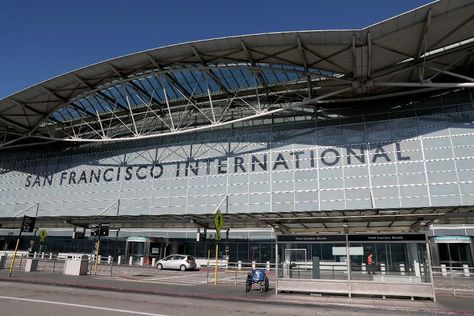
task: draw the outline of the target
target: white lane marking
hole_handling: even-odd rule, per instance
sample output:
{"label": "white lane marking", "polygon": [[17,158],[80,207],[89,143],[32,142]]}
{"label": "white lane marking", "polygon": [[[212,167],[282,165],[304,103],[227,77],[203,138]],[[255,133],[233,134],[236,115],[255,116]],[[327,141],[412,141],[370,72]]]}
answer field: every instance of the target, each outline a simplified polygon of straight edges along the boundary
{"label": "white lane marking", "polygon": [[16,297],[0,296],[0,299],[24,301],[40,303],[69,306],[74,307],[102,310],[123,313],[132,314],[136,315],[159,316],[167,316],[167,315],[151,313],[141,312],[137,311],[127,310],[108,308],[96,306],[84,305],[68,303],[43,300],[31,299]]}

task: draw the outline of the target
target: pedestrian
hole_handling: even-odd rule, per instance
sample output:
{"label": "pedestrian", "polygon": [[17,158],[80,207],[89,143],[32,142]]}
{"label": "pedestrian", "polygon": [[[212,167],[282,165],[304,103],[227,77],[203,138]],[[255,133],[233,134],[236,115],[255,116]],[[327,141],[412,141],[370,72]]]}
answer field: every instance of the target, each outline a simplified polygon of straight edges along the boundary
{"label": "pedestrian", "polygon": [[371,253],[370,252],[367,258],[368,274],[370,274],[374,275],[375,273],[375,262],[373,258],[373,254]]}

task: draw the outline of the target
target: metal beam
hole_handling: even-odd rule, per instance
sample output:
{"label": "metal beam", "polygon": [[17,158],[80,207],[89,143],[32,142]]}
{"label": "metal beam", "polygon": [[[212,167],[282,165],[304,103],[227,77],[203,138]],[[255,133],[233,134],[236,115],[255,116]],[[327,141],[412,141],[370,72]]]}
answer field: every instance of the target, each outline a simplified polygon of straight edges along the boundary
{"label": "metal beam", "polygon": [[[248,60],[254,68],[259,68],[253,58],[244,41],[242,40],[240,41],[242,49],[246,55]],[[261,85],[266,89],[268,89],[268,85],[266,81],[261,74],[261,72],[259,71],[253,71],[256,76],[256,77],[260,84]]]}
{"label": "metal beam", "polygon": [[[221,89],[228,95],[230,95],[231,94],[227,87],[225,86],[213,71],[213,70],[209,68],[205,68],[207,69],[205,70],[208,74],[214,81],[219,87]],[[191,46],[191,50],[192,49],[194,54],[200,61],[203,66],[208,67],[209,67],[207,62],[205,60],[197,50],[194,46]]]}
{"label": "metal beam", "polygon": [[301,41],[299,36],[297,36],[298,51],[299,51],[301,58],[303,62],[304,68],[306,75],[307,84],[308,94],[308,98],[312,98],[313,95],[312,90],[312,86],[311,75],[310,75],[304,47]]}

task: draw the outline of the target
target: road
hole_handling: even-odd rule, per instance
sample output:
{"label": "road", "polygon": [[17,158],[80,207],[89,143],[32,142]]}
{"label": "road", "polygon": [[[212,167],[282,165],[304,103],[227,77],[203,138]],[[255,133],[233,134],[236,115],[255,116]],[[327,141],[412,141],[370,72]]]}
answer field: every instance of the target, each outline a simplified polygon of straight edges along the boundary
{"label": "road", "polygon": [[[201,316],[223,315],[227,316],[242,315],[296,315],[300,316],[309,315],[373,315],[373,312],[353,309],[325,308],[318,308],[306,306],[285,306],[276,304],[231,302],[211,300],[170,297],[166,296],[123,293],[38,285],[9,282],[4,282],[0,288],[0,303],[2,315],[26,315],[30,316],[43,315],[64,315],[73,316],[96,315],[106,316],[127,315],[167,315],[171,316],[184,315]],[[397,313],[386,312],[387,315],[405,315]]]}

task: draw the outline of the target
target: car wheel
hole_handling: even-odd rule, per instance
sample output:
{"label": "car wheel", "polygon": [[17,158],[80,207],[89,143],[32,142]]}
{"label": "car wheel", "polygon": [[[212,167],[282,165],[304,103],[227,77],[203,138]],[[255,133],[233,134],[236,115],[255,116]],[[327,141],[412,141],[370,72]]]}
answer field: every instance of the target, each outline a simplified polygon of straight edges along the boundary
{"label": "car wheel", "polygon": [[181,265],[180,268],[181,271],[186,271],[186,266],[185,265]]}
{"label": "car wheel", "polygon": [[158,270],[162,270],[163,269],[163,265],[160,263],[159,262],[156,266],[157,271]]}

